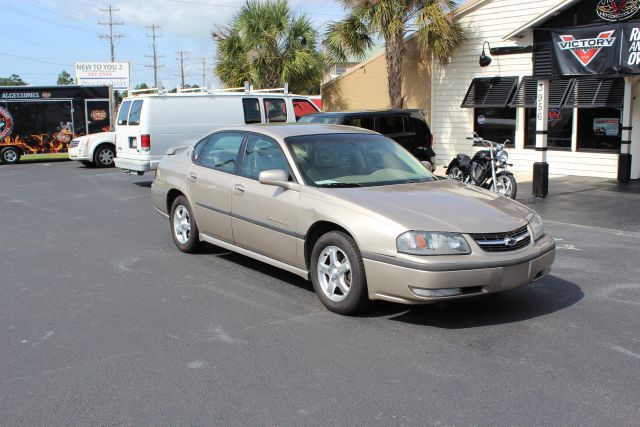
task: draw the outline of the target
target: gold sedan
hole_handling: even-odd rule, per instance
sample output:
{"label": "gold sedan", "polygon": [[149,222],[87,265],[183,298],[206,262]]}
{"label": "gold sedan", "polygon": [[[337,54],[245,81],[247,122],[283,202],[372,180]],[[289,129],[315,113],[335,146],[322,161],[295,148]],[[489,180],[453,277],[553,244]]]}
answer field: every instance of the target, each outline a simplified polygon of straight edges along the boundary
{"label": "gold sedan", "polygon": [[207,136],[193,146],[170,149],[160,162],[152,187],[152,197],[155,208],[170,219],[170,232],[177,247],[184,252],[196,252],[203,241],[240,253],[310,279],[319,298],[328,309],[341,314],[353,314],[363,309],[369,301],[378,299],[410,304],[461,298],[503,291],[525,285],[549,273],[555,256],[555,243],[544,231],[541,217],[522,204],[488,191],[452,180],[438,178],[393,140],[368,130],[342,126],[304,124],[228,126]]}

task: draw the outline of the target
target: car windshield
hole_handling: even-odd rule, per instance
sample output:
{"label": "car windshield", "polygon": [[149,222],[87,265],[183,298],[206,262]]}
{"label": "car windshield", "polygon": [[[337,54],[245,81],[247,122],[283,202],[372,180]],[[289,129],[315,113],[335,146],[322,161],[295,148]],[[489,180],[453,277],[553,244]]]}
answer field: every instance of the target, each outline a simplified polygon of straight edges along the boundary
{"label": "car windshield", "polygon": [[332,124],[338,124],[340,118],[335,116],[328,116],[312,114],[311,115],[307,115],[300,118],[298,122],[307,123]]}
{"label": "car windshield", "polygon": [[291,137],[285,140],[297,166],[307,184],[319,187],[350,187],[373,186],[432,181],[436,179],[417,159],[394,141],[381,135],[371,134],[321,134]]}

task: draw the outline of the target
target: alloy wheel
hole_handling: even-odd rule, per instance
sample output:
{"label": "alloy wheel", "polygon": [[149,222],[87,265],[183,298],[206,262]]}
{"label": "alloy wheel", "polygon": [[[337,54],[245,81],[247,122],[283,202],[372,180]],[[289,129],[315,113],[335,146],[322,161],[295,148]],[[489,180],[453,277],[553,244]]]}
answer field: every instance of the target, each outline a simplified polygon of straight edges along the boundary
{"label": "alloy wheel", "polygon": [[510,197],[513,191],[513,187],[511,181],[508,176],[503,175],[496,178],[496,191],[500,194],[506,197]]}
{"label": "alloy wheel", "polygon": [[5,150],[5,152],[3,154],[3,160],[8,163],[11,163],[15,161],[17,157],[17,155],[15,151],[13,150]]}
{"label": "alloy wheel", "polygon": [[191,236],[191,223],[189,213],[187,209],[184,205],[178,205],[174,211],[173,226],[175,236],[179,243],[183,245],[186,244]]}
{"label": "alloy wheel", "polygon": [[108,148],[104,148],[99,151],[98,156],[98,160],[101,164],[105,166],[109,166],[113,163],[114,159],[114,154],[112,150]]}
{"label": "alloy wheel", "polygon": [[347,297],[351,288],[351,265],[346,253],[336,246],[328,246],[322,250],[318,258],[317,269],[317,275],[321,290],[330,300],[337,302],[344,301]]}

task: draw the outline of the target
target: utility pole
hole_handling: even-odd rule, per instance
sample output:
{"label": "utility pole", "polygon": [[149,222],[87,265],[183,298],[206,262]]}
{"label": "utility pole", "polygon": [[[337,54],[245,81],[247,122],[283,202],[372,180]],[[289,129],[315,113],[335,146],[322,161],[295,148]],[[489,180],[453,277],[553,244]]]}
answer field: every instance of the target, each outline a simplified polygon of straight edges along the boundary
{"label": "utility pole", "polygon": [[108,39],[110,43],[111,62],[115,62],[114,40],[119,39],[125,36],[122,34],[113,34],[113,27],[119,25],[123,25],[123,22],[113,22],[113,13],[118,11],[121,9],[113,9],[110,4],[108,9],[99,9],[99,11],[104,12],[108,12],[109,16],[109,22],[98,22],[99,25],[109,25],[109,34],[100,34],[98,38],[104,39]]}
{"label": "utility pole", "polygon": [[202,87],[206,87],[206,58],[202,58]]}
{"label": "utility pole", "polygon": [[184,50],[181,49],[181,50],[177,52],[179,56],[180,57],[176,58],[180,63],[180,67],[181,87],[184,88],[185,86],[185,77],[184,66],[184,62],[188,60],[189,59],[184,57]]}
{"label": "utility pole", "polygon": [[164,66],[163,65],[159,65],[157,61],[158,57],[157,52],[157,43],[156,39],[162,35],[156,34],[156,30],[162,28],[154,24],[145,27],[151,29],[152,33],[151,35],[147,34],[147,38],[148,37],[152,38],[152,55],[145,55],[145,57],[153,58],[153,65],[145,65],[145,67],[152,67],[154,75],[154,86],[152,87],[158,88],[158,69]]}

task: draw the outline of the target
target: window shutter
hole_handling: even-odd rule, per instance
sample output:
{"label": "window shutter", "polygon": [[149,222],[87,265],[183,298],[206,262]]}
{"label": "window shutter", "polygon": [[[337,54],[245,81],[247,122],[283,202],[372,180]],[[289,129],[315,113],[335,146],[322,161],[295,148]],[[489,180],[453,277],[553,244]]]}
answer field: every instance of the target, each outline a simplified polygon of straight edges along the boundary
{"label": "window shutter", "polygon": [[[537,80],[531,76],[525,76],[522,80],[519,86],[513,101],[511,102],[510,107],[516,108],[520,107],[531,108],[535,108],[537,93]],[[573,84],[573,79],[563,79],[561,80],[553,80],[550,82],[549,99],[549,108],[561,108],[569,90]]]}
{"label": "window shutter", "polygon": [[563,107],[594,108],[622,108],[624,95],[624,78],[591,78],[587,78],[575,79],[575,83],[569,92],[567,99]]}
{"label": "window shutter", "polygon": [[518,81],[518,77],[489,77],[485,78],[474,78],[461,105],[464,108],[490,107],[497,108],[505,108],[511,100],[516,89]]}

